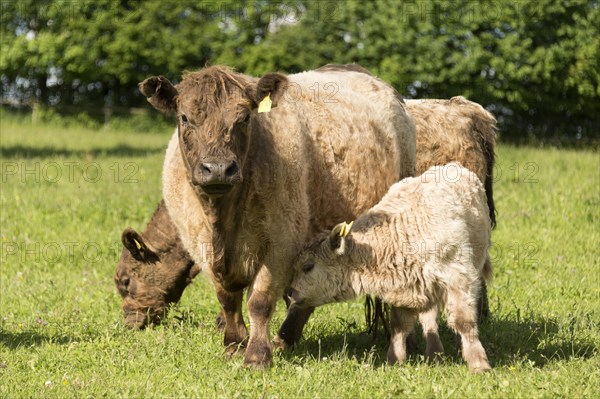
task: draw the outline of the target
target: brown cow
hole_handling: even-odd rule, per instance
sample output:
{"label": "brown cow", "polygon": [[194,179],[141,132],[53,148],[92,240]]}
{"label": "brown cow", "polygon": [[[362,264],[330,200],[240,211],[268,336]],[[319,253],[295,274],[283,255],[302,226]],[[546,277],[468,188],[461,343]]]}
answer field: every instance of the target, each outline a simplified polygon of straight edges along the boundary
{"label": "brown cow", "polygon": [[[141,91],[158,110],[177,113],[179,126],[167,149],[163,173],[163,198],[184,245],[194,260],[205,268],[213,282],[226,319],[224,342],[230,354],[247,343],[245,365],[266,366],[273,362],[267,327],[277,301],[291,281],[291,259],[305,242],[336,220],[352,218],[376,203],[396,180],[414,174],[415,156],[415,128],[401,98],[395,90],[380,80],[360,72],[307,72],[294,75],[268,74],[259,79],[236,73],[225,67],[211,67],[185,74],[177,89],[163,77],[150,78],[140,84]],[[291,309],[278,334],[276,343],[284,347],[294,343],[312,310]],[[247,306],[251,327],[249,337],[241,312],[243,290],[249,286]]]}
{"label": "brown cow", "polygon": [[187,253],[167,212],[163,201],[161,201],[146,228],[141,235],[131,228],[124,229],[121,238],[124,247],[116,269],[114,280],[118,290],[123,299],[122,305],[126,325],[133,328],[143,328],[147,322],[159,323],[169,305],[179,301],[185,288],[199,272],[199,268]]}

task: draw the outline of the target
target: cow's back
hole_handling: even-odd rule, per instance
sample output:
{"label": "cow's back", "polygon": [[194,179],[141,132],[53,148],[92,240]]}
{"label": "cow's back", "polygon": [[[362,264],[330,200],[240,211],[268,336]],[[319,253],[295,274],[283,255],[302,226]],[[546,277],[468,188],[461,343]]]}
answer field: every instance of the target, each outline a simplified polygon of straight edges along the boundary
{"label": "cow's back", "polygon": [[[493,154],[495,143],[495,130],[496,122],[494,117],[480,105],[459,96],[448,100],[406,100],[407,108],[414,120],[417,128],[417,148],[416,173],[421,174],[433,165],[444,165],[450,162],[459,161],[467,168],[475,173],[484,182],[486,181],[489,161],[493,163]],[[483,150],[493,152],[487,155]],[[486,148],[491,146],[490,151]]]}
{"label": "cow's back", "polygon": [[311,71],[288,76],[290,83],[285,99],[271,113],[273,134],[278,135],[277,139],[288,143],[293,142],[297,165],[304,169],[305,184],[310,220],[310,236],[343,220],[351,220],[378,202],[393,183],[402,178],[415,175],[415,127],[398,93],[390,86],[372,76],[357,72],[325,72]]}

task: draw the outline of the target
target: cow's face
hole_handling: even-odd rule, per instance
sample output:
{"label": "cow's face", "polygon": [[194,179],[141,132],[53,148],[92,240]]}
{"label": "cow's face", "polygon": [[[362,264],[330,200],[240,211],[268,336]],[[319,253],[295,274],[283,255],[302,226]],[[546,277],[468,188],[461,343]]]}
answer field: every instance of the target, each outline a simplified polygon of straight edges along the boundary
{"label": "cow's face", "polygon": [[294,263],[295,276],[291,285],[291,296],[294,304],[299,307],[318,306],[328,303],[348,300],[356,296],[351,286],[347,252],[347,237],[340,234],[345,224],[339,224],[330,233],[319,235],[299,253]]}
{"label": "cow's face", "polygon": [[140,329],[144,327],[149,323],[156,324],[160,322],[169,306],[179,301],[185,288],[200,271],[181,246],[174,246],[170,248],[158,251],[153,248],[135,231],[128,228],[122,232],[122,242],[124,246],[121,256],[118,262],[114,278],[115,284],[119,293],[123,299],[122,306],[126,325],[131,328]]}
{"label": "cow's face", "polygon": [[185,74],[182,81],[176,88],[164,77],[150,77],[140,84],[140,89],[154,107],[162,111],[175,113],[178,119],[179,143],[191,183],[204,195],[215,197],[226,195],[235,186],[243,181],[247,155],[252,131],[256,128],[254,119],[258,111],[257,106],[269,94],[273,108],[287,87],[287,77],[277,74],[268,74],[257,82],[243,75],[237,74],[226,68],[220,67],[210,67],[199,71]]}

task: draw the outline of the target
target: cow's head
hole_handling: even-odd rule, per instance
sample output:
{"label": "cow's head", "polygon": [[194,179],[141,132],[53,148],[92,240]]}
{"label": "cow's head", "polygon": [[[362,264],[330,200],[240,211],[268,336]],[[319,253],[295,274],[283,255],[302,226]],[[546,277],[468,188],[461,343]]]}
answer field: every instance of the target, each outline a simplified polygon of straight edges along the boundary
{"label": "cow's head", "polygon": [[212,197],[225,195],[236,185],[243,181],[245,163],[258,106],[268,95],[274,108],[286,90],[288,79],[282,74],[268,74],[259,80],[235,73],[228,68],[215,66],[184,74],[181,82],[175,87],[166,78],[161,76],[148,78],[139,85],[140,90],[158,111],[177,114],[180,145],[191,183],[205,194]]}
{"label": "cow's head", "polygon": [[144,327],[149,323],[159,324],[170,304],[178,302],[186,286],[190,283],[200,270],[181,245],[160,246],[155,248],[133,229],[128,228],[123,231],[121,238],[124,247],[116,269],[114,280],[119,293],[123,299],[122,304],[126,326],[139,329]]}

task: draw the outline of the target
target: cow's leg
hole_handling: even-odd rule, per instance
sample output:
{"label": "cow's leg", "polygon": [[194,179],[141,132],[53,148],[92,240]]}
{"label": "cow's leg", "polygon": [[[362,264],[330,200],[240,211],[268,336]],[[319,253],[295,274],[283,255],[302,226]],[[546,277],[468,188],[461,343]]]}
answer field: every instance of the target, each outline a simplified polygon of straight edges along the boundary
{"label": "cow's leg", "polygon": [[396,307],[391,307],[391,331],[390,344],[387,355],[387,359],[390,364],[401,363],[407,359],[406,342],[407,336],[413,331],[414,325],[417,319],[417,312],[411,309]]}
{"label": "cow's leg", "polygon": [[418,349],[418,344],[416,334],[414,330],[407,336],[406,341],[406,346],[407,354],[409,355],[416,354]]}
{"label": "cow's leg", "polygon": [[485,261],[480,279],[480,284],[481,290],[478,297],[477,309],[478,315],[478,322],[480,322],[488,319],[490,315],[489,302],[486,282],[484,276],[491,277],[493,268],[488,254]]}
{"label": "cow's leg", "polygon": [[478,318],[479,321],[487,320],[490,315],[489,302],[488,298],[486,282],[481,278],[481,291],[478,300],[477,304]]}
{"label": "cow's leg", "polygon": [[248,333],[243,317],[242,312],[243,291],[233,292],[229,292],[217,286],[217,296],[222,307],[222,313],[225,319],[224,336],[224,344],[226,348],[226,352],[227,356],[231,356],[247,343]]}
{"label": "cow's leg", "polygon": [[281,349],[286,349],[294,345],[301,337],[304,326],[315,308],[313,307],[302,309],[297,308],[297,307],[293,305],[288,308],[288,311],[286,317],[274,341],[275,346]]}
{"label": "cow's leg", "polygon": [[438,318],[438,306],[434,306],[429,310],[419,314],[419,321],[422,327],[424,337],[426,341],[426,357],[429,362],[437,361],[441,361],[441,355],[445,352],[439,335]]}
{"label": "cow's leg", "polygon": [[285,284],[288,282],[278,275],[273,275],[267,266],[263,266],[259,271],[252,285],[247,303],[248,312],[250,321],[250,337],[246,351],[244,365],[252,367],[269,367],[272,363],[272,351],[269,336],[269,323],[275,309],[277,300],[283,295]]}
{"label": "cow's leg", "polygon": [[475,293],[466,289],[449,289],[446,307],[449,326],[460,335],[461,339],[462,353],[463,357],[467,363],[470,370],[477,373],[485,371],[491,368],[488,362],[486,353],[478,337],[478,332],[476,320],[476,297]]}
{"label": "cow's leg", "polygon": [[222,308],[221,308],[219,313],[217,316],[215,321],[217,329],[222,332],[224,332],[226,321],[224,312]]}

